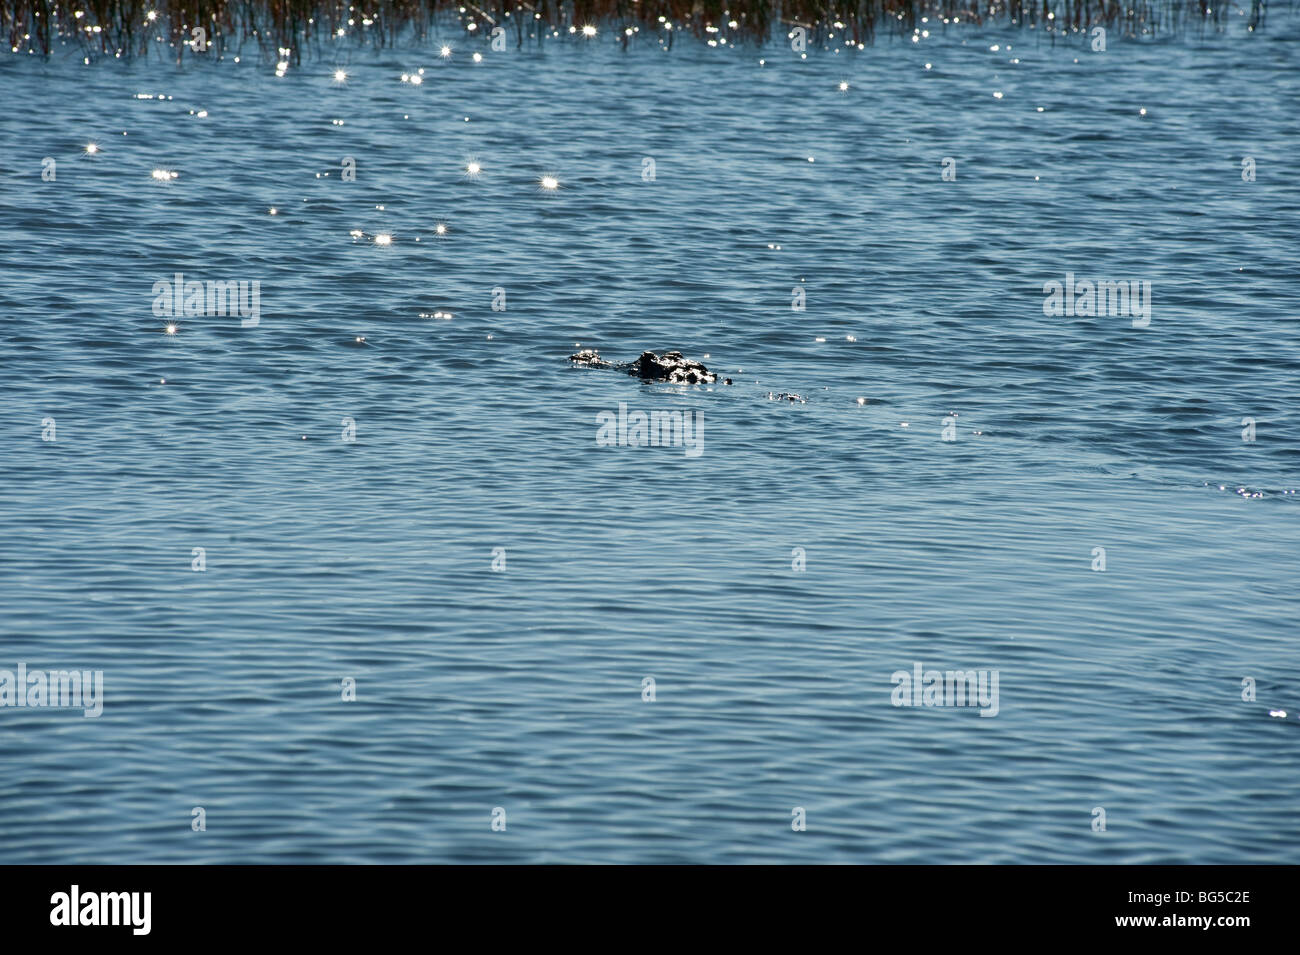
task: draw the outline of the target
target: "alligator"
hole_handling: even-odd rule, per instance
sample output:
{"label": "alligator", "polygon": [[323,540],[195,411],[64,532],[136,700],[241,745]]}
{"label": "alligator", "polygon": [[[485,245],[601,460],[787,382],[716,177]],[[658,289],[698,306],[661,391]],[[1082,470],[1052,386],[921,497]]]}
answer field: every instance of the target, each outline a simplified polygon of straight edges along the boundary
{"label": "alligator", "polygon": [[[603,358],[593,349],[584,349],[568,358],[573,365],[594,368],[619,369],[634,377],[677,384],[716,383],[717,375],[711,372],[702,363],[685,357],[678,351],[668,351],[661,356],[651,351],[644,351],[634,362],[611,362]],[[728,377],[723,383],[730,385],[733,381]]]}
{"label": "alligator", "polygon": [[[678,351],[668,351],[661,356],[651,351],[645,351],[633,362],[611,362],[601,357],[595,349],[587,348],[569,356],[569,361],[576,366],[595,368],[624,370],[630,375],[648,380],[663,381],[675,384],[715,383],[718,379],[716,374],[708,370],[702,363],[685,357]],[[768,392],[768,399],[773,400],[806,403],[807,399],[799,394]],[[723,378],[723,384],[733,385],[732,378]]]}

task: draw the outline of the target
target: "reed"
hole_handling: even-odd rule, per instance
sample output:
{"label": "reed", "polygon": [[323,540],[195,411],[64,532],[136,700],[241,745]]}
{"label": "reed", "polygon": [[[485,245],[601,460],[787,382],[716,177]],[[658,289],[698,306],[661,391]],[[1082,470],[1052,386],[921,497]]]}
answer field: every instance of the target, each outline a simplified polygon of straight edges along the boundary
{"label": "reed", "polygon": [[[339,42],[378,47],[458,36],[487,48],[494,30],[511,46],[535,45],[550,41],[588,42],[583,26],[596,26],[600,38],[612,31],[624,45],[671,44],[680,33],[727,44],[785,42],[796,26],[805,30],[808,47],[871,44],[879,34],[907,35],[921,29],[937,32],[973,24],[1002,23],[1036,31],[1057,41],[1103,26],[1114,36],[1138,37],[1196,29],[1224,30],[1234,5],[1218,0],[1019,0],[982,4],[965,0],[534,0],[490,0],[478,4],[464,0],[382,0],[356,5],[326,0],[0,0],[0,25],[13,53],[49,54],[66,47],[88,56],[185,58],[247,52],[250,47],[269,57],[299,61],[305,55],[334,55]],[[1249,29],[1264,27],[1266,0],[1250,0]],[[208,44],[203,53],[194,50],[196,39]]]}

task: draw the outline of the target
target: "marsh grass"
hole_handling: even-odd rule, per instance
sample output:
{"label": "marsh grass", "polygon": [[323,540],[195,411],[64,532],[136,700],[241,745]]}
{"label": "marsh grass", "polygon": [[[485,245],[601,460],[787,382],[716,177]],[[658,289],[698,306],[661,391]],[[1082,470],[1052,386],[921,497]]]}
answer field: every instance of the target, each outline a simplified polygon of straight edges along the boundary
{"label": "marsh grass", "polygon": [[[318,0],[0,0],[0,25],[13,53],[49,54],[63,47],[91,56],[184,58],[246,52],[250,46],[264,55],[299,62],[304,55],[335,56],[340,43],[382,47],[439,36],[487,50],[492,32],[500,26],[510,47],[554,41],[590,42],[582,27],[598,26],[597,38],[607,42],[611,33],[626,47],[649,44],[670,46],[682,32],[716,43],[785,43],[794,27],[806,29],[808,47],[872,44],[879,34],[908,35],[923,28],[935,33],[971,24],[1000,23],[1034,30],[1056,42],[1071,39],[1082,44],[1093,27],[1105,26],[1112,39],[1225,28],[1229,15],[1245,14],[1249,30],[1263,27],[1266,2],[1251,0],[1249,11],[1225,0],[1023,0],[982,5],[961,0],[538,0],[534,3],[505,0],[480,4],[439,0],[385,0],[359,5]],[[203,53],[193,51],[194,28],[201,28],[208,47]]]}

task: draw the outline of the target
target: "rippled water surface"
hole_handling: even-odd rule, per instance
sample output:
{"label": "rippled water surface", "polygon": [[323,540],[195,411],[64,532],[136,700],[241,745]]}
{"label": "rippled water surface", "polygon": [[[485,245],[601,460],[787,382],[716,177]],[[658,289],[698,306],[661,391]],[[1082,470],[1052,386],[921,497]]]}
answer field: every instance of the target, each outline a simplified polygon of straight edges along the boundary
{"label": "rippled water surface", "polygon": [[[0,708],[0,860],[11,862],[1300,862],[1299,486],[1298,31],[1281,15],[1262,34],[1054,48],[1030,32],[969,30],[850,53],[677,45],[670,53],[590,42],[443,59],[430,47],[319,56],[279,77],[248,51],[240,64],[0,59],[0,316],[0,488],[0,669],[102,669],[103,716],[56,708]],[[152,287],[180,271],[187,279],[260,281],[259,324],[228,316],[184,316],[169,336]],[[1000,710],[893,706],[891,673],[924,668],[998,670]],[[1067,276],[1150,281],[1152,319],[1044,315],[1044,284]],[[620,407],[698,413],[703,449],[598,446],[596,416]],[[579,343],[617,361],[675,347],[735,381],[687,388],[567,366]]]}

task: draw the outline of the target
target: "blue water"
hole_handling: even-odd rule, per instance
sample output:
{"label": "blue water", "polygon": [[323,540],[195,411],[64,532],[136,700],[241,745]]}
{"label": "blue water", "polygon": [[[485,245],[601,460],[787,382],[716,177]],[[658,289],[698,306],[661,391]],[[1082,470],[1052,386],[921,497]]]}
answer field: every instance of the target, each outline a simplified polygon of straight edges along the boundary
{"label": "blue water", "polygon": [[[104,709],[0,708],[0,862],[128,862],[1300,862],[1300,598],[1300,375],[1298,28],[1279,14],[1264,33],[1051,47],[1027,31],[969,29],[847,53],[676,44],[671,52],[568,43],[496,53],[461,40],[446,60],[428,45],[367,54],[345,45],[278,76],[248,48],[239,63],[1,58],[0,299],[1,669],[102,669]],[[1044,284],[1067,276],[1150,281],[1151,319],[1044,315]],[[181,271],[187,280],[260,281],[259,324],[228,316],[156,317],[152,287]],[[997,669],[1000,710],[892,705],[893,671]],[[698,412],[704,449],[597,446],[596,415],[619,408]],[[675,347],[735,382],[675,387],[567,365],[579,344],[616,361]]]}

